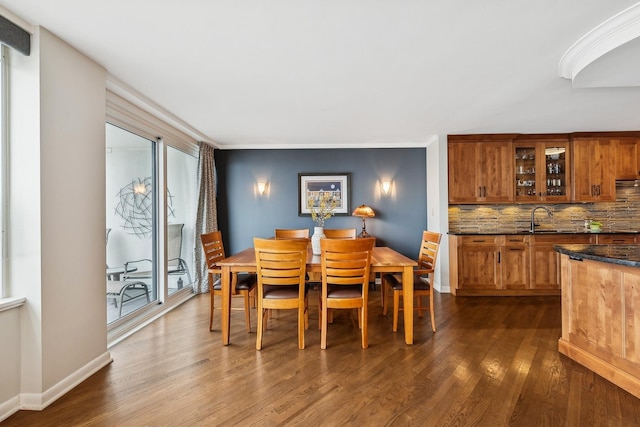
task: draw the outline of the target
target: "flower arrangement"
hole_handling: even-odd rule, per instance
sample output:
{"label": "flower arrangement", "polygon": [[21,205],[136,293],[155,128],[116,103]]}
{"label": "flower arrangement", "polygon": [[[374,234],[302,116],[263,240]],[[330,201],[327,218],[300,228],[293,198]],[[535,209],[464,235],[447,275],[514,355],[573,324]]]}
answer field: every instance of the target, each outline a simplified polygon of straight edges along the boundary
{"label": "flower arrangement", "polygon": [[311,211],[311,217],[315,224],[319,227],[323,227],[326,220],[334,215],[334,210],[336,207],[336,201],[331,194],[327,192],[321,195],[318,201],[318,206],[314,206],[314,202],[313,198],[309,198],[308,203],[309,210]]}

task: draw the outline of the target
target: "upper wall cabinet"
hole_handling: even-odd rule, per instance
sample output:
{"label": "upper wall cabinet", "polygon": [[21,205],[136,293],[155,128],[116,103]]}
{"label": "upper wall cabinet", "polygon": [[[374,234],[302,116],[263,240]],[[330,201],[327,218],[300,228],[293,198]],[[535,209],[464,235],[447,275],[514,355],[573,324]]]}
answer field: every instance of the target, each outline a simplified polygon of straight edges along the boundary
{"label": "upper wall cabinet", "polygon": [[615,177],[619,180],[631,180],[640,179],[640,138],[619,138],[614,140],[615,162]]}
{"label": "upper wall cabinet", "polygon": [[615,160],[614,143],[611,138],[587,137],[574,137],[572,142],[573,162],[574,167],[572,176],[573,182],[573,201],[584,202],[615,201]]}
{"label": "upper wall cabinet", "polygon": [[526,135],[516,139],[513,144],[514,152],[513,156],[515,165],[514,171],[515,195],[515,201],[519,203],[554,203],[569,202],[571,191],[570,173],[571,167],[569,135]]}
{"label": "upper wall cabinet", "polygon": [[449,136],[448,151],[449,183],[449,203],[496,203],[513,202],[513,150],[512,145],[513,135],[461,135],[459,136]]}

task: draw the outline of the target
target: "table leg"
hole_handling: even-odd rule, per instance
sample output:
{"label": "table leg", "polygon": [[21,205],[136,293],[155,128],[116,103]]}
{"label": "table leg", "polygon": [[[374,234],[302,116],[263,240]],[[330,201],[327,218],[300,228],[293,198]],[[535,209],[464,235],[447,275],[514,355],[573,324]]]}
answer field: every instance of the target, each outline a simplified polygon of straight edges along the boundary
{"label": "table leg", "polygon": [[230,290],[231,286],[230,279],[231,277],[230,266],[222,266],[221,276],[222,298],[221,304],[222,314],[222,339],[224,345],[229,345],[230,341],[230,316],[231,294]]}
{"label": "table leg", "polygon": [[413,309],[414,299],[413,295],[414,291],[414,285],[413,266],[406,266],[403,270],[403,275],[402,279],[403,287],[404,326],[405,336],[405,342],[408,346],[413,344]]}

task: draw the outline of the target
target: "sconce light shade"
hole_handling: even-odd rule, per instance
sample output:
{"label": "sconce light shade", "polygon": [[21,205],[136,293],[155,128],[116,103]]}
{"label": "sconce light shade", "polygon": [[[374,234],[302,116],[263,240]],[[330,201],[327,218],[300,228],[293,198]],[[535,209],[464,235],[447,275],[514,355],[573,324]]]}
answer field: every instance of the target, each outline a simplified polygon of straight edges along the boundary
{"label": "sconce light shade", "polygon": [[363,222],[362,230],[358,237],[362,238],[366,237],[370,237],[366,230],[366,224],[365,219],[369,217],[374,217],[375,213],[372,208],[363,204],[353,210],[352,215],[361,217]]}
{"label": "sconce light shade", "polygon": [[267,183],[265,182],[257,182],[257,185],[258,193],[263,196],[267,188]]}
{"label": "sconce light shade", "polygon": [[383,181],[381,187],[383,194],[388,195],[391,189],[391,181]]}

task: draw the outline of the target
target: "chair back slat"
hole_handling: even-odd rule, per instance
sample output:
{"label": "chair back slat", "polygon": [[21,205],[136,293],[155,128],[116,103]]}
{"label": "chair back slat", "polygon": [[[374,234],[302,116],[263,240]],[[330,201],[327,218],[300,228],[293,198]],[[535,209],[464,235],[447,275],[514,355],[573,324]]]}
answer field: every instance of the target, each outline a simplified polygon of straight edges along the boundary
{"label": "chair back slat", "polygon": [[348,228],[346,229],[324,229],[324,234],[326,238],[331,239],[356,239],[356,228]]}
{"label": "chair back slat", "polygon": [[309,229],[275,229],[275,234],[274,232],[275,239],[305,239],[309,238]]}

